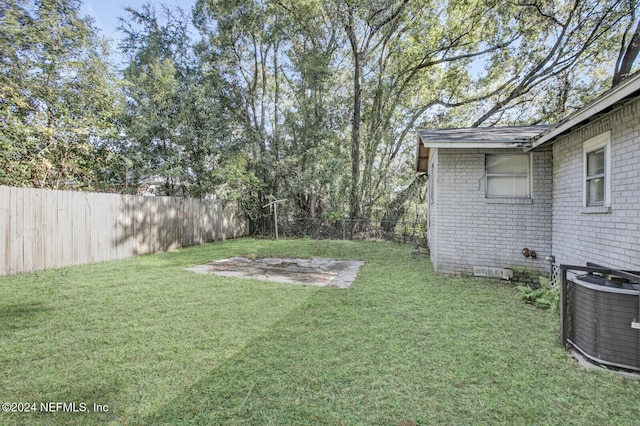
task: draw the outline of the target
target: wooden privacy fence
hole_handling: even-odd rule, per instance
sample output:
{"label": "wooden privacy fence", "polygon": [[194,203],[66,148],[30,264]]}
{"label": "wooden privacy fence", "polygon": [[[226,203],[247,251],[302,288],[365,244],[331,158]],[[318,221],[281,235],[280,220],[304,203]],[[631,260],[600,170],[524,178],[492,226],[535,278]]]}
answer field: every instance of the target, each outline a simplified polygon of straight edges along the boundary
{"label": "wooden privacy fence", "polygon": [[240,213],[237,203],[176,197],[150,197],[114,194],[66,191],[0,186],[0,275],[6,275],[58,267],[118,259],[243,236],[248,233],[248,223]]}

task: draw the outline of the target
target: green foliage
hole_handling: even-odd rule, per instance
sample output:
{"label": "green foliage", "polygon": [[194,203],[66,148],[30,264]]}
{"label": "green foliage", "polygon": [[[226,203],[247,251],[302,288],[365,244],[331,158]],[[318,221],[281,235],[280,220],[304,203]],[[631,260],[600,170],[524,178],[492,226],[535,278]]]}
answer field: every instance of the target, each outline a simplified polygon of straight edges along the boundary
{"label": "green foliage", "polygon": [[2,7],[0,18],[0,48],[2,63],[0,70],[0,148],[0,184],[58,188],[73,187],[93,188],[97,182],[96,168],[97,164],[96,142],[116,135],[115,120],[120,103],[118,83],[107,59],[108,52],[106,43],[99,38],[91,20],[79,16],[80,1],[74,0],[44,0],[36,2],[12,0]]}
{"label": "green foliage", "polygon": [[511,30],[504,34],[513,41],[489,58],[491,64],[486,74],[477,81],[484,87],[500,89],[486,96],[482,105],[483,113],[474,121],[473,125],[512,124],[527,124],[540,121],[554,123],[584,104],[582,95],[589,99],[599,94],[609,79],[612,70],[618,42],[623,38],[623,26],[619,24],[629,12],[627,1],[606,2],[595,0],[574,1],[554,1],[524,5],[500,5],[503,14],[512,15]]}
{"label": "green foliage", "polygon": [[217,170],[235,150],[234,146],[228,143],[231,111],[231,102],[225,96],[225,84],[213,67],[196,57],[188,34],[186,14],[179,8],[171,9],[163,6],[161,17],[151,5],[147,4],[136,10],[128,7],[129,19],[122,19],[121,30],[126,33],[121,47],[129,58],[130,62],[124,73],[126,81],[126,93],[129,100],[123,119],[126,135],[122,145],[122,152],[131,162],[130,172],[135,186],[144,181],[160,182],[159,194],[204,197],[215,193],[220,174]]}
{"label": "green foliage", "polygon": [[[268,195],[290,199],[288,216],[321,217],[330,214],[379,217],[392,206],[396,216],[408,213],[422,192],[413,172],[415,149],[414,131],[418,127],[431,127],[556,122],[606,88],[616,53],[630,47],[636,8],[627,0],[552,0],[535,3],[506,3],[493,0],[438,1],[264,0],[198,0],[191,15],[177,8],[149,4],[127,9],[120,28],[124,35],[120,48],[128,62],[121,82],[108,65],[106,44],[90,20],[79,15],[80,0],[6,0],[0,8],[0,183],[135,192],[143,179],[160,184],[159,194],[194,196],[222,196],[254,202],[252,217],[259,218]],[[412,187],[412,196],[399,197],[398,188]],[[198,32],[194,38],[190,33],[189,18]]]}
{"label": "green foliage", "polygon": [[548,279],[544,277],[540,277],[540,287],[536,289],[526,286],[517,286],[516,289],[521,300],[538,308],[552,311],[552,312],[557,313],[559,309],[559,303],[560,297],[558,289],[551,287]]}
{"label": "green foliage", "polygon": [[[259,200],[272,193],[293,200],[291,215],[312,217],[322,211],[361,212],[365,218],[385,210],[397,188],[411,184],[414,150],[412,133],[417,126],[430,127],[528,123],[561,119],[575,107],[598,92],[606,78],[600,71],[611,63],[602,59],[616,50],[612,42],[622,33],[614,24],[627,12],[620,0],[607,7],[595,0],[572,2],[560,0],[539,4],[503,4],[495,1],[413,2],[392,1],[379,3],[342,1],[243,1],[241,6],[225,0],[198,1],[194,18],[224,78],[231,83],[242,104],[233,138],[246,149],[248,169],[264,184]],[[327,159],[336,160],[339,168],[325,167]]]}

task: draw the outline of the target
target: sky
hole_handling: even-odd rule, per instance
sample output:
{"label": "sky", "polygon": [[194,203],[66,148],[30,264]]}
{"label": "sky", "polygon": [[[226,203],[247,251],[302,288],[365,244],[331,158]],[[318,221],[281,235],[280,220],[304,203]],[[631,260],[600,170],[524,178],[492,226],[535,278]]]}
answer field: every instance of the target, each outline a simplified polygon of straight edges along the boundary
{"label": "sky", "polygon": [[[140,8],[143,4],[148,3],[157,5],[164,4],[170,7],[176,6],[180,6],[185,12],[189,13],[196,0],[83,0],[82,5],[80,10],[82,15],[87,15],[94,18],[96,26],[100,29],[103,36],[110,40],[112,53],[116,50],[122,34],[116,30],[119,24],[118,18],[125,16],[125,7]],[[113,54],[115,61],[121,61],[120,55]]]}

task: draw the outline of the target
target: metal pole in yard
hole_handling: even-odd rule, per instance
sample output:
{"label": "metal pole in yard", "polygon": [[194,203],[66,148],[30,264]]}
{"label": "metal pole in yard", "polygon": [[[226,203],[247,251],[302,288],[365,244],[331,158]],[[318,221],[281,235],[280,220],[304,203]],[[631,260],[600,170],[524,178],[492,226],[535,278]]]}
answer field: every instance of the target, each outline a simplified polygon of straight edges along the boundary
{"label": "metal pole in yard", "polygon": [[274,203],[274,216],[275,228],[275,232],[276,240],[280,239],[279,238],[278,231],[277,212],[277,203]]}
{"label": "metal pole in yard", "polygon": [[[277,213],[277,204],[285,201],[288,199],[283,199],[277,200],[273,199],[275,200],[261,207],[265,208],[272,205],[274,206],[274,213],[275,231],[276,239],[277,241],[279,237],[278,234]],[[276,198],[271,195],[270,194],[270,198]]]}

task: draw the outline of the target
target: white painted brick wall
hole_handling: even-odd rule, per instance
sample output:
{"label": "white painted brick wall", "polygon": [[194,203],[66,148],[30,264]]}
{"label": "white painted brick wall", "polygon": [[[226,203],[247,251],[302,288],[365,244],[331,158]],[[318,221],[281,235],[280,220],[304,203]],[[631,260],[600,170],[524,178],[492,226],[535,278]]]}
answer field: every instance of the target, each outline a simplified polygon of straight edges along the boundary
{"label": "white painted brick wall", "polygon": [[[551,218],[552,168],[551,149],[532,153],[532,186],[531,203],[523,204],[515,200],[511,203],[494,203],[485,198],[485,153],[506,153],[506,150],[491,151],[471,150],[437,149],[437,173],[432,177],[434,192],[433,202],[430,206],[431,210],[430,246],[435,269],[439,272],[450,274],[472,274],[474,265],[500,268],[525,267],[546,271],[548,267],[543,258],[551,253]],[[526,247],[537,252],[538,259],[524,258],[521,250]]]}
{"label": "white painted brick wall", "polygon": [[433,149],[430,154],[429,165],[429,184],[428,188],[429,192],[428,196],[429,224],[428,234],[430,254],[433,265],[437,264],[438,242],[437,234],[438,224],[437,216],[438,208],[438,204],[437,202],[439,193],[437,184],[438,168],[437,162],[438,160],[438,149]]}
{"label": "white painted brick wall", "polygon": [[[589,261],[617,268],[640,270],[640,125],[639,102],[637,101],[603,117],[597,121],[558,140],[553,146],[553,160],[554,164],[553,185],[554,189],[552,242],[556,263],[583,265]],[[583,192],[583,142],[599,134],[611,130],[611,212],[600,214],[586,214],[582,212]]]}

